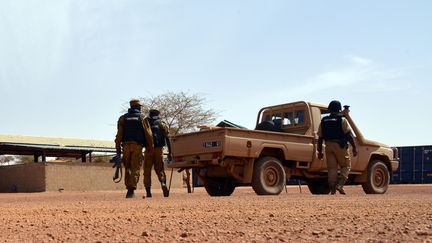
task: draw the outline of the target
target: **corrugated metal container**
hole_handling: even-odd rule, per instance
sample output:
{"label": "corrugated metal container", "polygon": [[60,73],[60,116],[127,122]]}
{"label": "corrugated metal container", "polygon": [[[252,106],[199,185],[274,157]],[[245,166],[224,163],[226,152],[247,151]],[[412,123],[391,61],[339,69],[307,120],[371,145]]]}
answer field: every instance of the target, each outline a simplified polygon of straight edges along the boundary
{"label": "corrugated metal container", "polygon": [[392,183],[413,183],[415,184],[432,183],[432,146],[431,145],[427,146],[416,146],[398,147],[400,161],[398,170],[393,173],[392,178]]}
{"label": "corrugated metal container", "polygon": [[302,185],[307,184],[307,183],[299,179],[291,179],[293,178],[287,180],[286,185],[299,185],[301,183]]}

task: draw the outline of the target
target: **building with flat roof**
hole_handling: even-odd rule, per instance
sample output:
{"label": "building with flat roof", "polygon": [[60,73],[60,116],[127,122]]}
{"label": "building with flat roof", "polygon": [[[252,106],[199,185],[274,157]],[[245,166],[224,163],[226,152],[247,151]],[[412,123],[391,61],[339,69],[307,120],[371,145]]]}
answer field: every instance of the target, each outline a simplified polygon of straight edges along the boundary
{"label": "building with flat roof", "polygon": [[46,162],[46,157],[62,157],[81,158],[82,162],[86,162],[88,155],[90,163],[92,158],[92,153],[96,152],[109,153],[115,153],[115,145],[113,141],[94,140],[88,139],[66,138],[45,137],[33,136],[9,135],[0,135],[0,155],[34,155],[34,162],[38,162],[40,157],[42,162]]}

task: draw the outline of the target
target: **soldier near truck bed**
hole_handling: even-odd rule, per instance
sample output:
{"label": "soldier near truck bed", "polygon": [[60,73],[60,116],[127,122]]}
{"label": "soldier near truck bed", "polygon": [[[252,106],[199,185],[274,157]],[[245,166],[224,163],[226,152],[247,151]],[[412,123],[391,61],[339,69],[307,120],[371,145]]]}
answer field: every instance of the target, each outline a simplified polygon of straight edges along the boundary
{"label": "soldier near truck bed", "polygon": [[[343,187],[348,177],[350,171],[351,165],[350,155],[348,149],[348,141],[351,145],[353,150],[353,155],[357,156],[357,151],[351,130],[346,119],[341,113],[341,103],[335,100],[330,102],[328,109],[330,111],[330,115],[323,117],[321,121],[318,133],[319,138],[318,141],[318,158],[323,159],[322,145],[324,140],[326,145],[325,152],[327,161],[328,177],[328,181],[331,193],[334,195],[337,189],[341,194],[346,194]],[[340,175],[338,180],[337,172],[338,164],[340,167]]]}
{"label": "soldier near truck bed", "polygon": [[153,166],[156,173],[161,184],[162,189],[164,197],[169,197],[169,191],[166,184],[166,176],[164,171],[163,152],[163,147],[166,146],[168,147],[168,160],[172,161],[171,160],[171,146],[169,138],[169,130],[167,124],[159,118],[160,112],[154,108],[149,111],[149,116],[145,118],[150,125],[152,131],[154,144],[154,151],[145,151],[144,164],[144,184],[147,196],[148,197],[152,197],[151,190],[151,170]]}
{"label": "soldier near truck bed", "polygon": [[124,180],[127,191],[126,198],[133,198],[140,175],[140,170],[142,163],[142,150],[145,146],[147,154],[153,151],[153,140],[150,125],[141,112],[142,103],[137,99],[132,99],[130,102],[130,108],[127,113],[121,116],[118,121],[117,130],[117,134],[115,140],[117,155],[120,155],[123,149],[123,156],[121,161],[125,168],[125,176]]}

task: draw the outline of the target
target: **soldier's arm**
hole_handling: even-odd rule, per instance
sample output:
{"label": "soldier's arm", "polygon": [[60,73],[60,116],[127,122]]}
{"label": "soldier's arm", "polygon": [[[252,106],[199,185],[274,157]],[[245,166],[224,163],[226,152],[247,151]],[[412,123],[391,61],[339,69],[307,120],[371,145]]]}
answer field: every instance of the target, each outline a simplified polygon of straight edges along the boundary
{"label": "soldier's arm", "polygon": [[355,148],[356,150],[356,145],[353,137],[352,132],[348,132],[350,133],[346,134],[348,142],[350,143],[354,150]]}
{"label": "soldier's arm", "polygon": [[123,136],[124,130],[123,132],[123,127],[124,121],[123,116],[121,116],[118,121],[117,124],[117,133],[115,139],[115,146],[117,154],[121,154],[121,144]]}
{"label": "soldier's arm", "polygon": [[352,147],[353,151],[353,155],[356,156],[357,154],[357,150],[353,135],[351,128],[349,126],[348,121],[344,118],[342,123],[342,127],[345,134],[347,140],[350,144]]}
{"label": "soldier's arm", "polygon": [[169,135],[169,129],[166,123],[164,122],[160,123],[162,124],[162,129],[164,133],[164,135],[166,142],[168,150],[168,160],[171,161],[172,159],[171,145]]}
{"label": "soldier's arm", "polygon": [[351,133],[351,129],[348,122],[346,118],[343,117],[342,120],[342,129],[345,135],[346,134]]}
{"label": "soldier's arm", "polygon": [[154,146],[152,131],[151,130],[150,125],[147,119],[143,118],[142,120],[142,124],[145,132],[146,142],[147,140],[147,145],[146,149],[153,150]]}

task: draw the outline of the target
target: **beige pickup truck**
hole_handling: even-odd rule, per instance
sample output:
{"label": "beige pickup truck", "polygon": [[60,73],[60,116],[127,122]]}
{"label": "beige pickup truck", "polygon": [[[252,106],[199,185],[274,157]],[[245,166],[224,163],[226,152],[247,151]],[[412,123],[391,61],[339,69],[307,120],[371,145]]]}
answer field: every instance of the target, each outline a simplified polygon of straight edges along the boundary
{"label": "beige pickup truck", "polygon": [[[262,108],[258,113],[257,122],[257,129],[253,130],[225,127],[216,127],[186,134],[179,135],[172,138],[172,146],[173,162],[167,167],[183,169],[195,168],[198,177],[203,181],[206,190],[210,196],[230,196],[237,186],[252,186],[257,195],[275,195],[280,194],[289,178],[304,180],[312,194],[328,194],[326,159],[321,160],[317,158],[317,132],[322,117],[328,114],[327,106],[309,102],[301,101]],[[347,119],[353,131],[359,155],[351,157],[352,165],[350,174],[347,184],[361,184],[365,192],[369,194],[381,194],[387,191],[390,180],[390,171],[395,171],[398,167],[397,149],[383,144],[365,139],[349,114],[349,107],[345,106],[343,113]]]}

